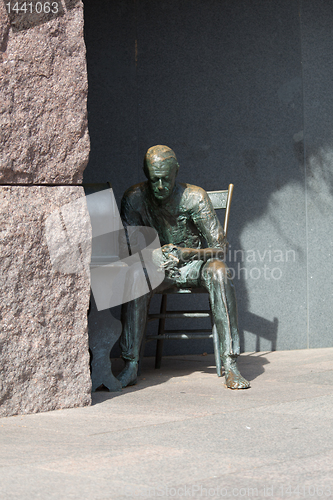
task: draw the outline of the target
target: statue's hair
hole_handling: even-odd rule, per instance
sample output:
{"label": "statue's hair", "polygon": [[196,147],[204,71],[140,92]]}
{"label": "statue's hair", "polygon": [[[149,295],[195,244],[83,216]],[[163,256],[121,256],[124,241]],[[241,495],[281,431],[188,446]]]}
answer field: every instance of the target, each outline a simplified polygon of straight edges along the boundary
{"label": "statue's hair", "polygon": [[172,149],[164,145],[157,145],[148,149],[144,159],[143,169],[147,179],[149,175],[148,168],[148,162],[152,161],[154,158],[169,159],[173,159],[174,166],[178,173],[179,165],[175,154]]}

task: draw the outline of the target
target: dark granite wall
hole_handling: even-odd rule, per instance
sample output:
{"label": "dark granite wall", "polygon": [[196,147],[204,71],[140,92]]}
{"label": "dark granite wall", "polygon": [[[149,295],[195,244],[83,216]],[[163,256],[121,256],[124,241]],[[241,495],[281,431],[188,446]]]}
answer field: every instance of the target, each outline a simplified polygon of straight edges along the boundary
{"label": "dark granite wall", "polygon": [[[167,144],[176,151],[181,167],[179,180],[199,185],[208,190],[225,188],[232,181],[235,185],[229,235],[230,267],[234,268],[243,351],[333,346],[332,325],[332,295],[333,267],[332,228],[333,101],[331,88],[333,43],[332,37],[333,7],[331,2],[307,0],[156,0],[85,0],[85,25],[89,86],[88,108],[91,149],[90,161],[84,175],[84,182],[111,182],[118,202],[127,187],[144,179],[142,171],[142,159],[147,148],[155,144]],[[174,342],[165,345],[165,353],[199,352],[211,350],[210,344]],[[99,328],[97,311],[92,313],[91,328]]]}

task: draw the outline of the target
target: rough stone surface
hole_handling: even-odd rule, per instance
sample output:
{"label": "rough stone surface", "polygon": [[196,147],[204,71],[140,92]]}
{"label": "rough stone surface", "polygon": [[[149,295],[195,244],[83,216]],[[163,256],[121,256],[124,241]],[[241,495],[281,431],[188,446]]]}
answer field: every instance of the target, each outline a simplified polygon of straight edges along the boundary
{"label": "rough stone surface", "polygon": [[34,183],[68,184],[81,182],[83,171],[88,161],[90,143],[88,134],[86,102],[87,94],[87,80],[85,50],[83,35],[83,7],[81,1],[68,4],[68,11],[59,0],[59,13],[51,19],[43,14],[9,16],[2,1],[0,7],[0,131],[0,141],[3,146],[0,155],[0,184]]}
{"label": "rough stone surface", "polygon": [[1,271],[0,276],[2,295],[0,306],[0,357],[1,361],[0,382],[0,416],[14,415],[20,413],[32,413],[62,408],[89,405],[91,402],[91,383],[89,365],[87,322],[87,312],[89,304],[90,288],[89,279],[85,272],[69,274],[62,273],[53,269],[45,236],[45,219],[50,213],[84,195],[83,188],[77,187],[0,187],[1,230],[0,235],[0,253]]}
{"label": "rough stone surface", "polygon": [[9,20],[6,11],[4,4],[0,1],[0,62],[2,62],[2,55],[6,48],[7,39],[10,26]]}

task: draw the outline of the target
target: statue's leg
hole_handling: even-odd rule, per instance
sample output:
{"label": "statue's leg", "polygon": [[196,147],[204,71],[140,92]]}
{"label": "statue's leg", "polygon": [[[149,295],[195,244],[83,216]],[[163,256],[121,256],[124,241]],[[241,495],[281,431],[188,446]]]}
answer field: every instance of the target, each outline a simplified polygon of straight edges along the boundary
{"label": "statue's leg", "polygon": [[[138,363],[140,356],[140,350],[144,334],[145,334],[148,311],[149,303],[152,296],[156,289],[147,293],[143,294],[137,298],[122,305],[122,312],[121,316],[122,328],[122,333],[120,339],[120,345],[122,356],[125,361],[125,366],[121,373],[117,377],[123,387],[137,384]],[[143,289],[141,281],[143,277],[141,264],[136,267],[132,267],[131,272],[128,276],[130,288],[133,293],[139,294]],[[171,285],[167,281],[161,283],[158,289],[161,290]]]}
{"label": "statue's leg", "polygon": [[211,308],[221,345],[221,355],[225,373],[226,386],[232,389],[244,389],[250,386],[249,382],[242,377],[237,367],[236,360],[240,352],[239,335],[237,320],[237,306],[234,286],[230,276],[230,272],[225,263],[217,259],[211,259],[204,264],[201,273],[201,284],[209,293]]}
{"label": "statue's leg", "polygon": [[148,308],[151,294],[147,294],[122,305],[122,323],[123,329],[120,341],[120,345],[123,359],[125,360],[125,367],[121,373],[117,377],[123,387],[130,385],[134,385],[137,381],[137,374],[140,349],[146,326]]}
{"label": "statue's leg", "polygon": [[122,306],[122,315],[121,319],[122,325],[122,332],[120,340],[120,345],[123,359],[125,360],[125,366],[123,370],[117,377],[123,387],[136,384],[140,349],[141,344],[145,331],[147,316],[147,311],[152,293],[149,290],[141,263],[140,261],[130,267],[126,275],[126,281],[123,293],[125,297],[137,297],[132,300],[124,303]]}

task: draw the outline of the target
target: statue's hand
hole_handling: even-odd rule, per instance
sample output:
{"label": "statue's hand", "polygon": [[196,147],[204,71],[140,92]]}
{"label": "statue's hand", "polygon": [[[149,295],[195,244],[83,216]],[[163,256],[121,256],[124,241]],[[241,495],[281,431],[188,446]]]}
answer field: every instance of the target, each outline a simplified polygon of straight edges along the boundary
{"label": "statue's hand", "polygon": [[181,256],[180,252],[178,247],[172,244],[169,244],[165,245],[161,248],[164,260],[161,266],[165,269],[171,269],[176,267],[179,263]]}
{"label": "statue's hand", "polygon": [[200,249],[183,247],[178,247],[174,245],[170,244],[162,247],[162,251],[166,253],[170,256],[172,256],[177,259],[179,263],[187,263],[200,258]]}
{"label": "statue's hand", "polygon": [[163,254],[166,258],[169,258],[170,254],[177,257],[177,256],[179,252],[180,248],[173,244],[165,244],[167,245],[163,245],[161,249]]}
{"label": "statue's hand", "polygon": [[173,269],[178,268],[184,263],[192,261],[194,259],[198,259],[200,250],[196,249],[179,247],[175,245],[171,244],[167,244],[160,248],[153,251],[153,261],[156,266],[161,270],[169,270]]}
{"label": "statue's hand", "polygon": [[159,269],[156,270],[160,271],[162,270],[162,266],[164,259],[163,255],[162,250],[161,248],[157,248],[152,251],[152,256],[151,254],[153,264]]}
{"label": "statue's hand", "polygon": [[171,244],[162,246],[164,247],[156,249],[152,252],[152,259],[154,264],[160,271],[175,268],[179,263],[179,259],[177,256],[177,247]]}

